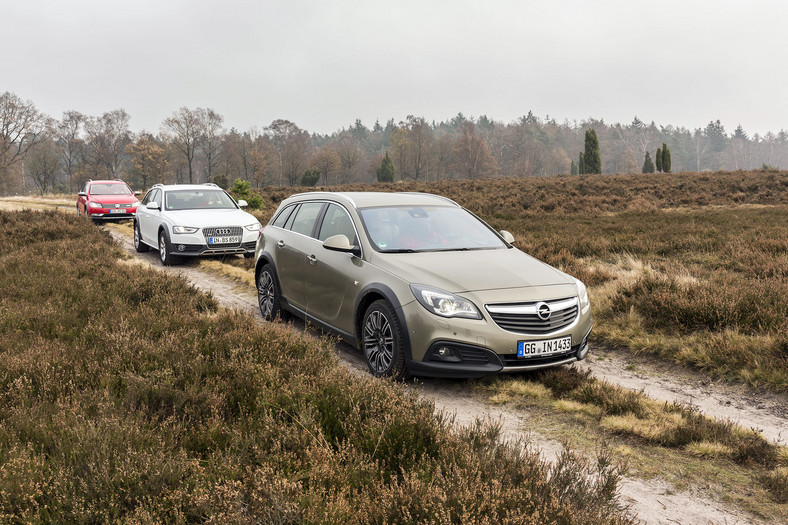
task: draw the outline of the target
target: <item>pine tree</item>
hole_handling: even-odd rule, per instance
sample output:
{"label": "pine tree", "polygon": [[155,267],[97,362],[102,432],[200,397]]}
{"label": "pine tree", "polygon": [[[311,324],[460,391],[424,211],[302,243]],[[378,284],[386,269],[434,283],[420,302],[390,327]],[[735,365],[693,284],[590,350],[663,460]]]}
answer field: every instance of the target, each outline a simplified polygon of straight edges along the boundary
{"label": "pine tree", "polygon": [[576,164],[573,159],[571,162],[570,169],[570,174],[573,175],[578,175],[578,171],[577,164]]}
{"label": "pine tree", "polygon": [[584,152],[580,152],[579,154],[578,169],[578,174],[585,174],[586,172],[584,156]]}
{"label": "pine tree", "polygon": [[662,154],[662,171],[666,173],[671,173],[671,156],[670,151],[666,144],[667,143],[663,143]]}
{"label": "pine tree", "polygon": [[655,159],[656,170],[657,172],[661,172],[663,171],[662,166],[662,151],[659,147],[656,152]]}
{"label": "pine tree", "polygon": [[650,156],[650,153],[647,151],[645,155],[645,160],[642,169],[642,173],[646,174],[647,173],[654,173],[654,168],[655,170],[654,164]]}
{"label": "pine tree", "polygon": [[394,182],[395,170],[394,165],[387,150],[385,156],[380,165],[376,171],[378,182]]}
{"label": "pine tree", "polygon": [[585,143],[584,160],[585,166],[584,173],[595,174],[601,173],[601,157],[597,135],[594,129],[590,129],[585,131]]}

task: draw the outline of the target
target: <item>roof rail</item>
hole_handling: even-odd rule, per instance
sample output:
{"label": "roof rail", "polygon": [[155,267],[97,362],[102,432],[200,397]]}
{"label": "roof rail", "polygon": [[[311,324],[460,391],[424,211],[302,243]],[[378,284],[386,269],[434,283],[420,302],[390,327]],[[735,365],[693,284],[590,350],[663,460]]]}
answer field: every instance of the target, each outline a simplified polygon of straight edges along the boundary
{"label": "roof rail", "polygon": [[165,186],[161,183],[156,183],[151,186],[152,188],[155,187],[161,187]]}
{"label": "roof rail", "polygon": [[204,184],[208,186],[219,187],[217,184],[209,182],[208,182]]}
{"label": "roof rail", "polygon": [[400,192],[402,193],[410,195],[419,195],[436,197],[442,199],[459,207],[461,207],[457,202],[447,197],[441,195],[428,193],[424,192]]}

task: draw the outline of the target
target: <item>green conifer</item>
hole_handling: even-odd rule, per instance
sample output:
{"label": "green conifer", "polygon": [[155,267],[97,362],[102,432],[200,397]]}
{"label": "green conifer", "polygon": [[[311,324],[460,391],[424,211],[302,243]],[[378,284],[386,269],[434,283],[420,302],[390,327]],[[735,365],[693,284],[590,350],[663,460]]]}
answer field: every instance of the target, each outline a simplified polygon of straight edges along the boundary
{"label": "green conifer", "polygon": [[579,155],[578,168],[578,174],[585,174],[586,172],[584,157],[584,153],[580,151]]}
{"label": "green conifer", "polygon": [[380,165],[376,171],[378,182],[393,182],[395,174],[395,169],[392,161],[387,150],[385,156]]}
{"label": "green conifer", "polygon": [[648,151],[646,151],[645,156],[645,160],[642,169],[642,173],[646,174],[647,173],[654,173],[655,168],[652,160]]}
{"label": "green conifer", "polygon": [[656,171],[659,172],[663,171],[662,168],[662,151],[659,147],[656,152],[655,159]]}
{"label": "green conifer", "polygon": [[585,131],[585,152],[584,150],[585,173],[594,174],[601,173],[601,157],[598,139],[594,129],[590,129]]}
{"label": "green conifer", "polygon": [[663,142],[662,155],[662,171],[666,173],[671,173],[671,156],[670,151],[666,144]]}

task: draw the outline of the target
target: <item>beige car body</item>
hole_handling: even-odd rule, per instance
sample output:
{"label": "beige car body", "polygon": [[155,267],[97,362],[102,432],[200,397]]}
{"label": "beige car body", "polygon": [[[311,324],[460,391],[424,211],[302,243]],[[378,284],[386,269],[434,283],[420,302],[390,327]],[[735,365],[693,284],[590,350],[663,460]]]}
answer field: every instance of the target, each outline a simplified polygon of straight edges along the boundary
{"label": "beige car body", "polygon": [[[449,199],[429,194],[354,192],[345,193],[315,192],[295,195],[283,201],[258,240],[256,252],[256,280],[264,317],[272,316],[267,307],[275,301],[273,313],[292,313],[337,334],[364,351],[364,322],[370,305],[381,300],[390,306],[401,334],[405,374],[450,377],[475,377],[500,372],[515,372],[562,365],[583,359],[588,351],[588,337],[592,328],[592,316],[583,285],[572,277],[520,251],[511,244],[512,238],[505,232],[493,232],[500,240],[501,248],[464,251],[429,251],[413,253],[386,253],[373,243],[360,212],[367,208],[394,206],[460,207]],[[330,203],[339,206],[347,213],[353,228],[342,222],[346,235],[334,235],[321,241],[316,234],[327,230],[317,228],[310,232],[296,233],[297,226],[282,222],[286,208],[312,202],[302,210],[305,215],[313,215],[320,204],[317,220],[321,221]],[[482,318],[443,317],[428,310],[416,297],[411,284],[443,289],[474,304]],[[566,308],[566,319],[551,329],[548,321],[535,333],[521,329],[506,329],[493,319],[494,314],[500,319],[539,315],[535,310],[551,304]],[[547,348],[543,341],[556,341],[571,336],[571,348],[544,355],[518,356],[518,346],[532,342]],[[259,287],[263,268],[274,277],[268,293]],[[372,372],[390,376],[387,371],[376,370],[367,360]]]}

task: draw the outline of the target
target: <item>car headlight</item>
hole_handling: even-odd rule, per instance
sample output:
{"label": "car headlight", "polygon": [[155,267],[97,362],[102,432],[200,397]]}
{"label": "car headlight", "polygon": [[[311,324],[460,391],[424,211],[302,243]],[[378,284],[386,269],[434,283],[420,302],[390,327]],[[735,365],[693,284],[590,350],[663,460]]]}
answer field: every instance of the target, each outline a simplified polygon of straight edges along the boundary
{"label": "car headlight", "polygon": [[410,284],[410,287],[415,297],[419,302],[423,306],[429,311],[437,315],[444,317],[457,317],[475,319],[482,319],[481,315],[473,303],[463,298],[440,289],[419,285]]}
{"label": "car headlight", "polygon": [[138,200],[136,200],[129,206],[135,208],[139,206],[140,205],[140,201]]}
{"label": "car headlight", "polygon": [[100,208],[103,206],[99,203],[95,202],[90,201],[92,202],[89,202],[89,207],[94,208]]}
{"label": "car headlight", "polygon": [[258,222],[245,226],[246,229],[250,231],[257,231],[261,230],[262,226],[259,222]]}
{"label": "car headlight", "polygon": [[173,226],[172,231],[173,229],[173,233],[178,234],[189,234],[197,232],[200,229],[196,227],[180,226]]}
{"label": "car headlight", "polygon": [[586,286],[579,280],[575,278],[576,283],[578,291],[578,295],[580,303],[580,308],[583,313],[587,310],[590,305],[589,297],[588,296]]}

